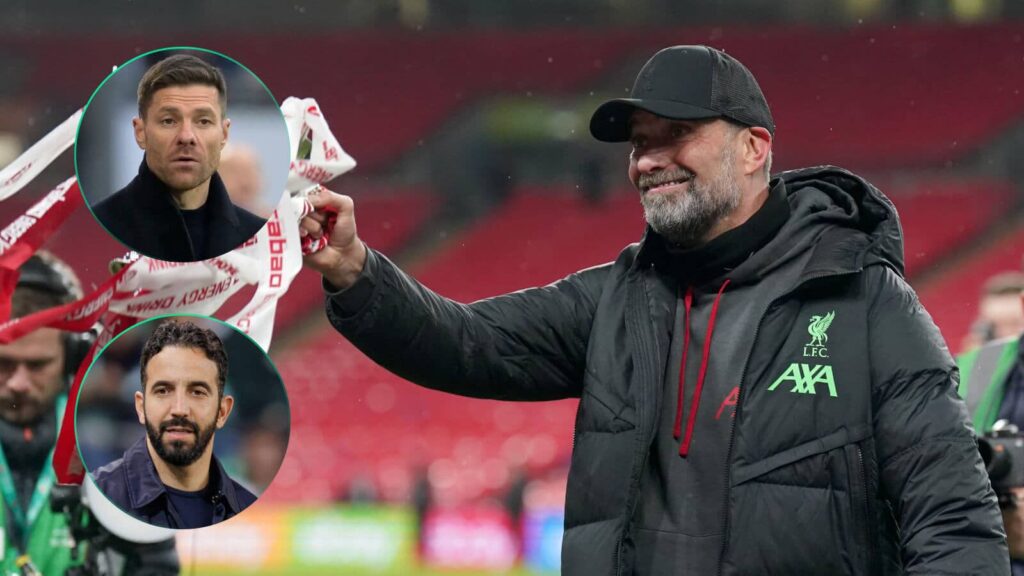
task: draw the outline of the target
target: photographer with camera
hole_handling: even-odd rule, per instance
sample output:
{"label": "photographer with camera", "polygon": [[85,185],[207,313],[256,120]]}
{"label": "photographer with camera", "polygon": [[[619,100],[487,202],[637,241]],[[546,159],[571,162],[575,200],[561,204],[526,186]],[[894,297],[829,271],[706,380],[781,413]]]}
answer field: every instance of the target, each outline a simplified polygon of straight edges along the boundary
{"label": "photographer with camera", "polygon": [[[1000,502],[1011,557],[1013,576],[1024,576],[1024,439],[1018,430],[1024,429],[1024,350],[1020,346],[1022,333],[992,340],[980,347],[963,354],[957,359],[961,374],[960,393],[965,397],[979,440],[979,446],[994,489]],[[1017,288],[1018,304],[1024,308],[1024,290]],[[998,280],[1020,276],[1003,274],[993,280]],[[991,290],[987,288],[983,300],[992,296]]]}
{"label": "photographer with camera", "polygon": [[[178,574],[179,566],[173,538],[146,545],[128,542],[112,534],[94,519],[82,502],[80,486],[57,486],[52,460],[58,430],[67,402],[67,386],[92,343],[89,337],[43,326],[8,344],[0,344],[0,494],[3,500],[3,512],[0,516],[0,535],[4,547],[0,554],[0,570],[4,576],[67,575]],[[77,278],[66,264],[48,253],[38,252],[19,269],[19,279],[11,299],[11,318],[17,318],[77,300],[82,294]]]}

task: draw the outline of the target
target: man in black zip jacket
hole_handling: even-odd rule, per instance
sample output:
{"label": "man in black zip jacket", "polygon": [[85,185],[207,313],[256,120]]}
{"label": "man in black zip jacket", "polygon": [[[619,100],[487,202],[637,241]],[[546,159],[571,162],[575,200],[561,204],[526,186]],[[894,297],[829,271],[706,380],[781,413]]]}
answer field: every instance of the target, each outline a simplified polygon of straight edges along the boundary
{"label": "man in black zip jacket", "polygon": [[963,403],[956,397],[957,371],[938,331],[904,280],[901,231],[893,205],[874,186],[844,170],[830,166],[787,172],[769,180],[774,121],[755,78],[739,61],[704,46],[676,46],[660,51],[641,69],[630,98],[605,102],[591,119],[591,133],[601,141],[631,141],[629,177],[639,190],[648,226],[641,243],[626,247],[615,262],[578,272],[554,284],[463,305],[432,293],[357,239],[352,200],[323,190],[311,199],[318,212],[301,224],[307,235],[329,234],[328,248],[306,258],[306,264],[323,274],[331,323],[367,355],[400,376],[431,388],[469,396],[513,400],[580,399],[568,487],[561,570],[568,575],[1008,574],[1008,555],[997,503],[985,474]]}
{"label": "man in black zip jacket", "polygon": [[177,53],[160,61],[149,68],[140,81],[138,91],[138,117],[133,119],[133,131],[137,144],[145,152],[138,175],[122,189],[108,196],[91,207],[95,216],[110,233],[133,250],[160,260],[183,262],[209,259],[232,251],[257,233],[266,220],[233,203],[218,172],[221,151],[228,141],[230,121],[226,116],[227,86],[221,71],[198,57]]}

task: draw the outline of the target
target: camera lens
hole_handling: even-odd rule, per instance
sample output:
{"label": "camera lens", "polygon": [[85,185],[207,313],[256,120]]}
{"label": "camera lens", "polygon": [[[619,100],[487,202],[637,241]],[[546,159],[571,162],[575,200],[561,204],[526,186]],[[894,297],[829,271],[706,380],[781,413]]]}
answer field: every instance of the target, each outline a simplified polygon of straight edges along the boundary
{"label": "camera lens", "polygon": [[983,459],[987,472],[992,483],[996,484],[1011,471],[1012,461],[1004,443],[993,443],[983,438],[979,440],[979,450]]}

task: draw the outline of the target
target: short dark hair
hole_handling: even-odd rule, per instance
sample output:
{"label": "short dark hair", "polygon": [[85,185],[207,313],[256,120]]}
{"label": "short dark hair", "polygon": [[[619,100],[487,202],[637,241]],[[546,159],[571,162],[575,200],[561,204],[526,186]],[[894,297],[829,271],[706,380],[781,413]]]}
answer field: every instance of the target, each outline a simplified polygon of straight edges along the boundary
{"label": "short dark hair", "polygon": [[145,393],[146,373],[146,368],[150,360],[166,347],[175,346],[201,350],[205,356],[216,364],[218,371],[218,395],[223,397],[228,368],[228,358],[222,342],[215,332],[200,327],[188,320],[167,320],[160,324],[145,343],[140,362],[142,388]]}
{"label": "short dark hair", "polygon": [[47,251],[40,250],[29,258],[19,269],[19,278],[11,298],[11,318],[20,318],[40,311],[69,303],[82,296],[81,285],[76,275],[66,263]]}
{"label": "short dark hair", "polygon": [[226,82],[220,69],[193,55],[187,54],[176,54],[159,61],[148,69],[140,80],[137,93],[140,118],[145,119],[146,112],[156,91],[173,86],[183,86],[196,84],[213,86],[218,90],[221,109],[222,114],[226,113],[227,99],[227,91]]}

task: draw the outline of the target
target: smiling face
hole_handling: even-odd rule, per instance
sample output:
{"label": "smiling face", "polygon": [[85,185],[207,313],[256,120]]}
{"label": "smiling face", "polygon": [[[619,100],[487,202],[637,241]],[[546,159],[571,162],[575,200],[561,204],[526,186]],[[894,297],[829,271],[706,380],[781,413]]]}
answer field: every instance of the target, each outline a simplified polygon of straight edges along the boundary
{"label": "smiling face", "polygon": [[151,357],[145,367],[144,392],[136,392],[135,398],[138,420],[146,426],[149,443],[160,458],[169,465],[181,467],[190,465],[212,448],[211,441],[216,430],[224,425],[233,405],[232,396],[222,396],[218,391],[218,367],[201,349],[170,345]]}
{"label": "smiling face", "polygon": [[134,134],[139,147],[145,151],[147,167],[173,191],[184,192],[207,186],[212,175],[218,168],[221,151],[227,142],[230,123],[224,116],[217,87],[203,84],[190,84],[164,87],[154,92],[144,115],[133,119]]}
{"label": "smiling face", "polygon": [[741,172],[735,157],[743,148],[738,135],[742,129],[721,119],[705,120],[670,120],[639,109],[632,117],[630,142],[633,146],[629,166],[629,177],[640,193],[647,221],[653,229],[674,244],[684,247],[692,247],[707,241],[710,233],[722,222],[736,211],[742,202]]}

